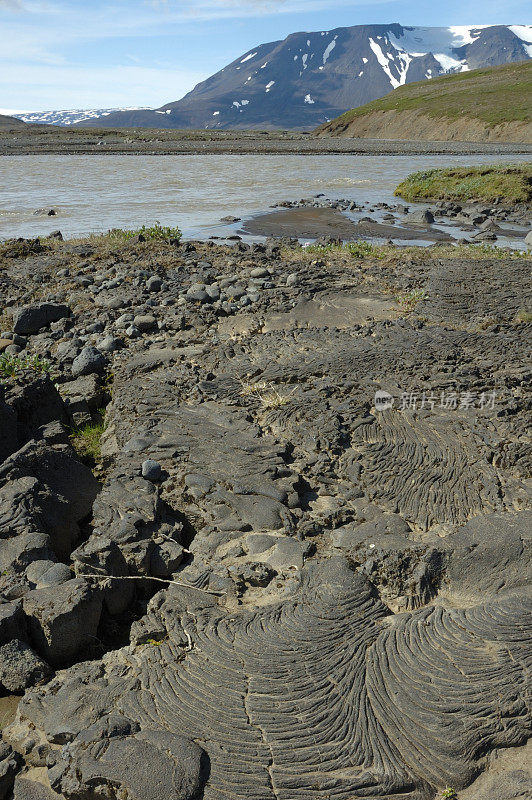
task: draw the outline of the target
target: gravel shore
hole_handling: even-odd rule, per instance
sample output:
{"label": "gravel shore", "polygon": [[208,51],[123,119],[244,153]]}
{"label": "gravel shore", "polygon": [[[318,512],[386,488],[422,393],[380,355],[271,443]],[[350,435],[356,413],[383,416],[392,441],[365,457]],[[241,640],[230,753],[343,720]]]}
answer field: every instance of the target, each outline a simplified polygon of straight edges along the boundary
{"label": "gravel shore", "polygon": [[532,145],[522,144],[411,141],[313,137],[309,134],[287,133],[264,133],[252,131],[224,132],[133,129],[116,130],[70,129],[48,126],[28,126],[24,129],[0,130],[0,155],[115,153],[143,155],[184,154],[363,154],[371,155],[386,154],[408,155],[423,154],[488,154],[499,155],[532,153]]}

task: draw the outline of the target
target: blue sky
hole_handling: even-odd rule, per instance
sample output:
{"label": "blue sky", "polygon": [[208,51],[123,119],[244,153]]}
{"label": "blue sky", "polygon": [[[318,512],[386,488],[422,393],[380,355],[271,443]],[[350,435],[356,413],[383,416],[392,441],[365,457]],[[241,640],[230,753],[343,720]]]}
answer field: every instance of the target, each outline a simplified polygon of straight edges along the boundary
{"label": "blue sky", "polygon": [[302,30],[320,30],[349,25],[398,22],[404,25],[530,24],[530,5],[528,0],[473,0],[451,0],[447,2],[391,0],[231,0],[6,0],[0,0],[0,108],[4,111],[33,111],[59,109],[147,106],[155,107],[180,98],[197,83],[257,44],[284,38],[289,33]]}

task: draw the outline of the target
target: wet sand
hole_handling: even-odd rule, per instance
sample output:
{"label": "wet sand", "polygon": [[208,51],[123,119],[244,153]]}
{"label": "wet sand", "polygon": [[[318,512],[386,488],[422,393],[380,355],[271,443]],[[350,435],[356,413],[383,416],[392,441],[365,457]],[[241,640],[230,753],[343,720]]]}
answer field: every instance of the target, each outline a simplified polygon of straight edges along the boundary
{"label": "wet sand", "polygon": [[297,208],[260,215],[244,223],[239,233],[258,236],[291,237],[302,239],[315,239],[326,236],[348,241],[369,238],[393,239],[403,241],[417,240],[448,241],[452,239],[450,235],[433,227],[416,225],[406,228],[370,221],[354,222],[338,210],[329,208]]}

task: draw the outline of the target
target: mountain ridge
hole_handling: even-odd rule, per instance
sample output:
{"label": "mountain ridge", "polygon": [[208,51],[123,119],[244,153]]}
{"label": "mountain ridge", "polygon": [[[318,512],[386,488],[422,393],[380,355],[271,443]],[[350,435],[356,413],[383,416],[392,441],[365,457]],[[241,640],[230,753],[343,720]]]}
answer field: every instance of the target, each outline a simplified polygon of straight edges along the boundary
{"label": "mountain ridge", "polygon": [[532,25],[490,25],[435,27],[405,26],[398,23],[341,27],[326,31],[294,32],[283,39],[261,44],[249,50],[199,84],[181,99],[166,104],[157,109],[128,109],[102,115],[94,113],[76,124],[87,127],[129,127],[200,129],[264,129],[311,130],[351,108],[360,106],[384,96],[397,87],[421,80],[429,80],[444,74],[532,59]]}

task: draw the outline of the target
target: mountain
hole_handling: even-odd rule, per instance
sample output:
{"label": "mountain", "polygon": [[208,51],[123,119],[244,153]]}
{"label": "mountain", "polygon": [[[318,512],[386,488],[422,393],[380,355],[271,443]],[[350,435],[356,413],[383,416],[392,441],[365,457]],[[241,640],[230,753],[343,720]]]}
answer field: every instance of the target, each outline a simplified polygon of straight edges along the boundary
{"label": "mountain", "polygon": [[383,98],[349,111],[321,127],[314,133],[318,136],[343,136],[364,138],[445,140],[458,139],[462,141],[504,141],[532,143],[532,60],[524,62],[450,75],[398,87]]}
{"label": "mountain", "polygon": [[[117,112],[124,113],[133,109],[127,108],[112,109],[82,110],[63,110],[36,112],[27,112],[14,115],[19,119],[27,123],[65,126],[69,126],[78,123],[85,123],[88,121],[100,120],[99,127],[101,127],[102,123],[101,119]],[[143,109],[138,107],[133,110],[138,111]]]}
{"label": "mountain", "polygon": [[0,128],[12,128],[21,127],[25,124],[21,120],[11,116],[1,115],[0,113]]}
{"label": "mountain", "polygon": [[[406,27],[399,24],[355,26],[311,33],[293,33],[283,40],[257,46],[196,87],[182,99],[153,110],[116,112],[105,117],[105,125],[111,127],[217,128],[311,129],[351,108],[362,105],[385,95],[398,86],[454,72],[462,72],[482,67],[522,61],[532,58],[532,25],[462,26],[446,28]],[[84,120],[82,125],[102,125],[102,120]]]}

